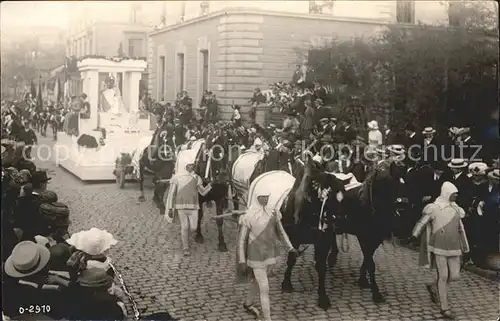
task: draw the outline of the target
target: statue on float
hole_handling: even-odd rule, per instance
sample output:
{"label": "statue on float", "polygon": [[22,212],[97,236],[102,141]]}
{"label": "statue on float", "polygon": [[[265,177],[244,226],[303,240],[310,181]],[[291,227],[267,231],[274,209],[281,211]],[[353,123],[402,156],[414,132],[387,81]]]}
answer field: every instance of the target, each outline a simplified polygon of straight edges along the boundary
{"label": "statue on float", "polygon": [[126,109],[122,99],[121,93],[115,79],[117,79],[111,74],[104,82],[104,88],[101,92],[102,97],[101,101],[101,105],[100,118],[101,116],[100,127],[103,128],[107,128],[111,132],[121,129],[125,123],[123,118],[128,112]]}

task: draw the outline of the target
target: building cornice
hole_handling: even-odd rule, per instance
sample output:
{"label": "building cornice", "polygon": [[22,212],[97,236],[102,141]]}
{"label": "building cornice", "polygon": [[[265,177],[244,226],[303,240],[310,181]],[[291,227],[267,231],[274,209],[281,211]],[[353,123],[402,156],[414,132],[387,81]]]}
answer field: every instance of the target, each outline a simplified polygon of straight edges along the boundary
{"label": "building cornice", "polygon": [[215,18],[222,16],[225,16],[233,14],[248,15],[258,15],[284,17],[308,20],[321,20],[352,23],[372,24],[381,25],[379,26],[389,25],[395,23],[384,19],[373,19],[338,17],[320,14],[306,14],[282,12],[263,10],[259,10],[252,8],[226,8],[228,9],[221,10],[180,23],[168,26],[161,29],[152,31],[147,35],[154,36],[190,25]]}

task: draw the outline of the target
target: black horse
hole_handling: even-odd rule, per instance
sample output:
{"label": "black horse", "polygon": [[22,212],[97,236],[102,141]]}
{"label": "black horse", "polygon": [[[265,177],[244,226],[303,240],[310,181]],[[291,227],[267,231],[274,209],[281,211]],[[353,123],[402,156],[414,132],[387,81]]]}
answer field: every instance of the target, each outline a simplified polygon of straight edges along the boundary
{"label": "black horse", "polygon": [[[283,226],[294,248],[298,248],[302,244],[314,244],[315,266],[318,276],[318,306],[326,310],[332,305],[326,293],[325,282],[328,258],[336,239],[335,234],[333,213],[337,213],[340,207],[340,202],[343,195],[343,185],[337,178],[324,172],[310,157],[306,155],[303,167],[293,176],[297,178],[289,194],[288,199],[282,206],[281,211],[283,215]],[[292,292],[291,273],[297,259],[297,254],[289,253],[287,261],[287,267],[282,284],[282,292]]]}
{"label": "black horse", "polygon": [[[385,298],[380,292],[375,276],[375,264],[373,256],[378,247],[387,239],[392,236],[398,216],[408,209],[408,200],[404,193],[405,189],[401,181],[403,169],[402,164],[392,161],[385,161],[371,172],[361,186],[347,191],[341,205],[341,211],[337,213],[336,228],[337,233],[348,233],[357,237],[363,254],[363,262],[360,268],[358,283],[361,288],[371,288],[373,301],[378,303],[385,302]],[[335,238],[332,254],[329,260],[330,265],[335,265],[338,250]]]}
{"label": "black horse", "polygon": [[175,146],[168,131],[168,125],[165,121],[155,133],[151,143],[148,147],[145,148],[139,161],[139,174],[140,192],[139,201],[143,202],[145,201],[144,190],[144,176],[146,168],[154,174],[153,181],[155,183],[155,187],[153,200],[157,205],[160,210],[161,215],[165,214],[165,206],[163,203],[163,196],[166,190],[168,184],[163,182],[157,182],[157,181],[171,178],[175,167]]}
{"label": "black horse", "polygon": [[[216,215],[221,215],[228,206],[228,190],[230,178],[229,165],[232,158],[239,156],[233,154],[232,145],[233,138],[227,134],[230,133],[224,127],[215,129],[206,136],[204,145],[200,150],[197,156],[195,164],[195,172],[204,179],[204,184],[212,183],[212,188],[205,196],[199,195],[199,217],[195,241],[201,244],[204,240],[201,230],[202,219],[204,215],[202,204],[209,202],[215,201],[216,207]],[[227,247],[223,232],[223,220],[217,219],[218,239],[218,250],[221,252],[227,252]]]}

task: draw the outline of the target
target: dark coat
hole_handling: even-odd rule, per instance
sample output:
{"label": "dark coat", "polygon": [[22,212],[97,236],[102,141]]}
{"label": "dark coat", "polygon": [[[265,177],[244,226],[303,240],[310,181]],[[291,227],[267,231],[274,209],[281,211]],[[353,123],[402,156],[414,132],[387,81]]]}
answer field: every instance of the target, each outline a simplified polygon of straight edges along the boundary
{"label": "dark coat", "polygon": [[362,182],[364,181],[366,177],[366,173],[364,164],[360,162],[356,162],[352,164],[351,171],[356,179],[360,182]]}
{"label": "dark coat", "polygon": [[393,145],[398,143],[397,140],[397,133],[389,129],[389,130],[384,132],[383,135],[383,140],[385,145]]}
{"label": "dark coat", "polygon": [[442,184],[450,178],[445,174],[441,175],[441,177],[435,180],[435,176],[434,171],[430,166],[421,166],[418,171],[418,181],[419,187],[417,188],[420,199],[426,196],[431,196],[431,199],[427,203],[433,202],[439,196],[440,196]]}
{"label": "dark coat", "polygon": [[458,188],[458,195],[456,203],[465,210],[468,210],[471,204],[472,200],[472,194],[473,188],[471,179],[468,177],[466,172],[464,172],[457,178],[452,177],[451,182]]}

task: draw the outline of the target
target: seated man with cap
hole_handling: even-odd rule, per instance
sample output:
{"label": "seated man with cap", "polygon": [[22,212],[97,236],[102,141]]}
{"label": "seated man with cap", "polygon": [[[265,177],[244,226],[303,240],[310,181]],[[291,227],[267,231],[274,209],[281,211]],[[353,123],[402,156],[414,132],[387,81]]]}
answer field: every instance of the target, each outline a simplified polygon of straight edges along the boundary
{"label": "seated man with cap", "polygon": [[[61,291],[61,286],[56,279],[50,276],[48,266],[51,256],[49,249],[43,245],[28,241],[24,241],[17,244],[9,257],[6,261],[4,267],[4,277],[3,282],[4,290],[9,294],[3,298],[2,310],[4,314],[10,317],[15,317],[19,315],[25,316],[30,313],[36,313],[40,320],[44,315],[58,319],[64,317],[65,308],[64,299]],[[38,306],[39,308],[35,311],[26,310],[31,306]]]}

